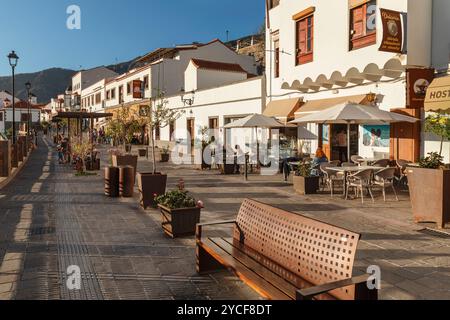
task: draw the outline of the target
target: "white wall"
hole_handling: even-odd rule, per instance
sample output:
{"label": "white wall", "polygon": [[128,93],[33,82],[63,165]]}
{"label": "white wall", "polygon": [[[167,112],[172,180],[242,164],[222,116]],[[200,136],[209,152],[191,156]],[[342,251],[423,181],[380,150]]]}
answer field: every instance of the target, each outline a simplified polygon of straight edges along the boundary
{"label": "white wall", "polygon": [[447,70],[449,65],[450,49],[450,1],[446,0],[433,0],[432,4],[433,6],[433,19],[432,42],[432,59],[433,67],[439,70]]}
{"label": "white wall", "polygon": [[[178,110],[185,113],[176,123],[177,134],[176,139],[186,139],[187,119],[195,119],[196,138],[200,138],[200,127],[209,126],[209,119],[216,116],[219,120],[219,127],[222,128],[225,124],[226,117],[241,118],[254,113],[262,113],[264,106],[264,98],[262,98],[263,82],[262,76],[252,79],[216,88],[197,91],[194,97],[195,102],[192,107],[184,106],[180,98],[180,94],[167,98],[169,108]],[[169,128],[165,128],[161,130],[161,140],[165,141],[169,141]],[[220,130],[215,138],[218,140],[224,137],[224,131]],[[247,135],[245,130],[241,133],[241,137]],[[230,144],[235,142],[229,141]]]}

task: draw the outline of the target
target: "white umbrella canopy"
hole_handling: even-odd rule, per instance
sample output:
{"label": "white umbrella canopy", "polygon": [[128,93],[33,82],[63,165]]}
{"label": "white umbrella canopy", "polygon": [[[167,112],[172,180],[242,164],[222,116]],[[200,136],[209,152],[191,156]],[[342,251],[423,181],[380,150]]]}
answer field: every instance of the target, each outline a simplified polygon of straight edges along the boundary
{"label": "white umbrella canopy", "polygon": [[317,113],[310,114],[295,120],[289,123],[308,123],[331,124],[369,124],[373,125],[382,124],[386,124],[404,122],[414,123],[420,120],[420,119],[382,110],[376,107],[363,105],[350,102],[346,102]]}
{"label": "white umbrella canopy", "polygon": [[347,160],[350,159],[350,133],[351,125],[354,124],[381,125],[402,122],[416,123],[419,119],[391,112],[385,111],[373,106],[368,106],[350,102],[346,102],[322,111],[305,116],[290,122],[291,123],[299,124],[306,123],[329,124],[347,124]]}
{"label": "white umbrella canopy", "polygon": [[246,117],[233,122],[224,126],[225,129],[238,128],[280,128],[288,126],[275,119],[259,114],[253,114]]}

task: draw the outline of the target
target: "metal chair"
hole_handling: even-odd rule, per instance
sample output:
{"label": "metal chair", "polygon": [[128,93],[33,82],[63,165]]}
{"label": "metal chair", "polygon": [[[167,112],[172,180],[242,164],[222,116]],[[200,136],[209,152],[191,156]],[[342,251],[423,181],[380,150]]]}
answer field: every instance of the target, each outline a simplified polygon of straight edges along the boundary
{"label": "metal chair", "polygon": [[348,199],[349,189],[351,188],[355,188],[355,195],[357,198],[360,190],[361,192],[361,200],[364,205],[364,189],[368,190],[373,202],[374,200],[373,194],[371,189],[372,183],[372,179],[373,173],[371,169],[366,169],[368,170],[363,170],[356,173],[352,174],[347,177],[347,186],[345,192],[346,201]]}
{"label": "metal chair", "polygon": [[341,165],[341,161],[337,160],[333,160],[335,161],[330,161],[329,163],[331,167],[339,167]]}
{"label": "metal chair", "polygon": [[358,165],[352,162],[345,162],[340,165],[343,167],[354,167],[358,166]]}
{"label": "metal chair", "polygon": [[389,166],[390,164],[390,160],[388,159],[380,159],[382,160],[378,160],[373,163],[372,166],[377,167],[385,168]]}
{"label": "metal chair", "polygon": [[[323,187],[322,192],[324,189],[324,184],[325,184],[330,188],[331,192],[331,197],[334,197],[334,188],[335,184],[340,184],[344,186],[345,179],[343,175],[339,175],[338,172],[328,169],[329,167],[333,167],[335,166],[330,164],[332,163],[329,163],[325,164],[321,164],[320,169],[323,174],[323,181],[322,185]],[[343,187],[344,191],[345,193],[345,187],[344,189]]]}
{"label": "metal chair", "polygon": [[397,167],[399,168],[400,176],[398,177],[398,181],[399,185],[406,185],[407,183],[407,168],[408,164],[412,163],[411,161],[403,160],[404,159],[400,159],[396,161]]}
{"label": "metal chair", "polygon": [[386,202],[386,189],[391,187],[396,197],[396,201],[399,201],[394,185],[395,176],[396,168],[385,168],[375,173],[373,182],[371,183],[375,186],[381,187],[382,189],[384,201]]}
{"label": "metal chair", "polygon": [[357,165],[361,165],[365,163],[365,159],[362,157],[357,155],[353,155],[352,157],[351,155],[351,162],[352,162]]}

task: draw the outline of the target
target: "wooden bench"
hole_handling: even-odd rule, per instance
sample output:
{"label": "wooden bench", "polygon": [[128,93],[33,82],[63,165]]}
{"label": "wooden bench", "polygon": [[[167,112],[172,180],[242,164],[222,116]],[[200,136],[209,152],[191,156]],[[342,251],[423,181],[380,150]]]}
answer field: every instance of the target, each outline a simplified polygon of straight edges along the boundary
{"label": "wooden bench", "polygon": [[[310,300],[314,299],[327,300],[374,300],[378,298],[377,290],[369,290],[367,283],[369,275],[352,277],[356,249],[360,238],[359,234],[309,218],[248,199],[243,202],[236,220],[201,224],[197,224],[197,271],[202,274],[226,268],[232,271],[241,279],[265,298],[276,300]],[[234,238],[202,238],[202,232],[205,227],[226,224],[234,224]]]}

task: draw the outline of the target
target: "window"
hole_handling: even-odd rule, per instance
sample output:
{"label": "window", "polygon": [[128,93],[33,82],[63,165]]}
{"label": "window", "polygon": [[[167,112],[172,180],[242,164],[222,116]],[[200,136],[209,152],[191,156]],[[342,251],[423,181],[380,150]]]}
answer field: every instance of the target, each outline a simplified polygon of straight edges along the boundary
{"label": "window", "polygon": [[120,86],[119,89],[119,103],[123,103],[124,101],[124,97],[123,86]]}
{"label": "window", "polygon": [[280,53],[279,40],[275,40],[274,43],[274,65],[274,74],[275,78],[279,78],[280,76]]}
{"label": "window", "polygon": [[127,85],[127,95],[131,95],[132,91],[132,82],[128,82]]}
{"label": "window", "polygon": [[314,18],[313,14],[296,21],[296,65],[304,64],[313,61],[313,48],[314,42],[313,38],[314,26]]}
{"label": "window", "polygon": [[111,98],[111,92],[109,89],[106,93],[106,100],[110,100]]}
{"label": "window", "polygon": [[3,121],[3,112],[0,112],[0,121]]}
{"label": "window", "polygon": [[155,128],[155,140],[161,140],[160,137],[160,127],[158,124]]}
{"label": "window", "polygon": [[144,88],[147,89],[149,88],[149,76],[144,76],[143,80],[144,84]]}
{"label": "window", "polygon": [[95,104],[100,104],[101,102],[101,93],[97,93],[99,94],[96,94],[95,99]]}
{"label": "window", "polygon": [[350,50],[354,50],[376,44],[376,17],[377,7],[376,0],[368,1],[362,5],[354,7],[350,9]]}
{"label": "window", "polygon": [[115,95],[116,89],[114,88],[115,89],[111,89],[111,95],[110,93],[111,99],[115,99]]}
{"label": "window", "polygon": [[176,123],[175,121],[171,121],[169,125],[169,136],[170,140],[168,141],[174,141],[176,137],[175,136]]}

